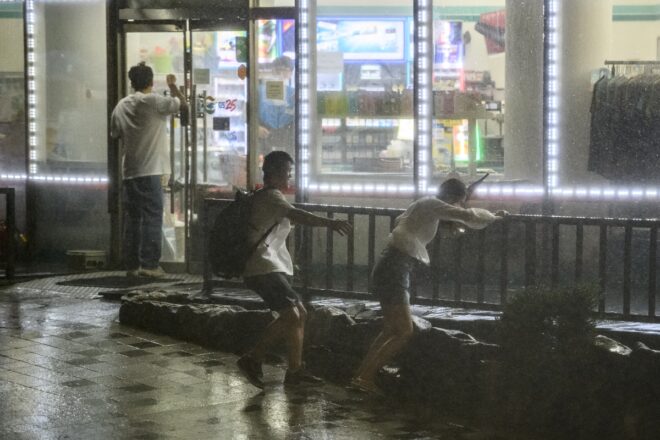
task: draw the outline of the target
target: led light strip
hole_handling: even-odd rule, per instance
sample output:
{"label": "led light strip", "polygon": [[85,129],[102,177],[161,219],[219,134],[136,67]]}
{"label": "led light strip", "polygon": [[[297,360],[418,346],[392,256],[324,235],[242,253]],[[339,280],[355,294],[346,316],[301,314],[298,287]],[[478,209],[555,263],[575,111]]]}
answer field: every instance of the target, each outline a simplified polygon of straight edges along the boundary
{"label": "led light strip", "polygon": [[547,0],[547,10],[545,11],[547,23],[547,29],[546,79],[545,89],[546,99],[545,107],[546,111],[545,118],[546,124],[545,128],[546,146],[546,184],[551,195],[557,195],[559,191],[559,152],[560,148],[559,135],[559,97],[558,93],[559,87],[559,32],[558,34],[560,0]]}
{"label": "led light strip", "polygon": [[28,174],[35,174],[38,172],[37,157],[37,97],[35,57],[35,26],[36,20],[35,15],[34,0],[26,0],[25,4],[26,48],[26,62],[27,98],[28,148],[29,159]]}
{"label": "led light strip", "polygon": [[298,101],[299,115],[297,123],[298,137],[298,141],[300,146],[299,169],[300,173],[299,182],[304,191],[309,190],[310,184],[309,155],[310,133],[310,103],[309,99],[310,87],[310,74],[309,70],[310,54],[309,28],[310,18],[309,0],[298,0],[298,20],[297,24],[298,40],[299,45],[297,57],[299,65],[297,73],[298,77]]}
{"label": "led light strip", "polygon": [[415,52],[416,72],[415,77],[417,116],[415,136],[417,151],[417,163],[413,165],[417,168],[417,186],[418,194],[422,195],[427,193],[430,175],[430,164],[428,158],[432,139],[431,124],[433,115],[432,100],[432,69],[433,63],[429,63],[433,52],[432,41],[433,25],[432,0],[417,0],[415,21],[416,29],[416,43]]}
{"label": "led light strip", "polygon": [[108,177],[90,176],[71,176],[49,175],[31,174],[33,175],[17,174],[0,174],[0,180],[15,181],[27,181],[27,180],[39,182],[51,182],[72,184],[108,184]]}

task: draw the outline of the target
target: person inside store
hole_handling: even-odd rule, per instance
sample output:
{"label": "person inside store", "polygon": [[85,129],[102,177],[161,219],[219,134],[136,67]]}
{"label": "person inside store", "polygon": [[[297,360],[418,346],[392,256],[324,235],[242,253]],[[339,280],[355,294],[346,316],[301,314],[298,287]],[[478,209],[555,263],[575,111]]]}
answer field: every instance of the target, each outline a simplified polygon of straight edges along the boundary
{"label": "person inside store", "polygon": [[395,227],[388,238],[386,246],[375,265],[372,273],[373,291],[380,302],[383,315],[383,329],[372,343],[366,355],[351,381],[351,388],[365,392],[381,394],[376,382],[377,371],[405,347],[413,332],[413,326],[410,305],[410,276],[415,266],[420,263],[429,265],[429,257],[426,247],[436,235],[440,224],[454,233],[461,233],[463,226],[475,229],[481,229],[506,215],[506,211],[499,211],[494,214],[487,210],[478,208],[463,208],[469,192],[462,180],[451,178],[442,183],[436,197],[424,197],[414,202],[396,220]]}
{"label": "person inside store", "polygon": [[120,100],[112,112],[111,121],[111,137],[122,139],[124,231],[123,243],[124,261],[128,277],[161,277],[166,274],[159,265],[161,254],[161,239],[163,219],[163,186],[171,174],[166,125],[169,115],[180,112],[185,113],[187,109],[186,101],[176,84],[176,77],[172,73],[166,76],[167,85],[170,91],[170,97],[153,92],[153,70],[143,62],[130,68],[128,75],[134,92]]}
{"label": "person inside store", "polygon": [[[259,96],[259,136],[262,154],[266,154],[271,151],[276,150],[288,151],[292,156],[294,146],[295,90],[291,83],[291,79],[294,69],[294,63],[292,59],[286,56],[281,56],[272,61],[270,73],[260,82],[258,90]],[[281,88],[268,85],[281,85]]]}
{"label": "person inside store", "polygon": [[288,353],[288,367],[284,380],[284,385],[313,384],[322,381],[307,371],[302,362],[302,354],[305,324],[307,313],[300,296],[292,287],[290,279],[293,275],[293,266],[291,257],[287,249],[286,240],[291,230],[291,223],[329,228],[342,235],[351,234],[352,225],[346,221],[319,216],[292,206],[282,194],[288,189],[293,162],[291,155],[283,151],[273,151],[264,157],[263,172],[264,189],[254,192],[250,217],[251,227],[247,242],[259,243],[255,251],[247,261],[243,277],[246,286],[257,293],[272,311],[277,312],[277,317],[267,327],[255,346],[237,361],[237,365],[244,376],[257,388],[264,388],[262,366],[266,352],[281,340],[286,340]]}

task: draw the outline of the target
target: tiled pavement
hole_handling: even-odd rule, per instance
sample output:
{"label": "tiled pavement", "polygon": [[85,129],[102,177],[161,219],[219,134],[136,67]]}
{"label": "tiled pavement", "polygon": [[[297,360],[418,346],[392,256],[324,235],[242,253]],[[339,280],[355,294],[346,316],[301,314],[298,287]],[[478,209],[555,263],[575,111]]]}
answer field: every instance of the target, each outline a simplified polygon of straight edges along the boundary
{"label": "tiled pavement", "polygon": [[0,439],[354,439],[395,438],[488,439],[496,436],[469,428],[459,420],[446,420],[435,414],[423,415],[389,402],[353,394],[336,385],[326,384],[320,387],[285,388],[281,384],[284,369],[279,365],[265,367],[266,390],[261,394],[240,376],[235,366],[236,355],[211,350],[170,338],[121,325],[117,320],[119,304],[98,299],[95,294],[104,289],[58,286],[53,279],[16,285],[0,290]]}

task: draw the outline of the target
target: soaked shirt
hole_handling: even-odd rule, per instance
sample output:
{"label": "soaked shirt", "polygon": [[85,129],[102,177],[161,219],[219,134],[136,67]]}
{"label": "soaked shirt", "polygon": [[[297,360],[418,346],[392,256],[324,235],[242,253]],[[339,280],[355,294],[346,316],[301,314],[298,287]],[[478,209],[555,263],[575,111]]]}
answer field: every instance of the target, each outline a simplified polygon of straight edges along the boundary
{"label": "soaked shirt", "polygon": [[426,197],[413,202],[403,214],[397,218],[396,226],[388,238],[388,245],[428,265],[430,261],[426,247],[436,235],[440,221],[449,221],[459,223],[473,229],[483,229],[498,218],[488,210],[477,208],[466,209],[448,204],[434,197]]}
{"label": "soaked shirt", "polygon": [[166,122],[170,115],[179,112],[180,102],[178,98],[162,96],[156,93],[147,93],[137,92],[121,99],[113,111],[111,119],[111,136],[115,138],[121,138],[124,146],[123,163],[123,178],[128,179],[145,176],[171,174]]}
{"label": "soaked shirt", "polygon": [[250,228],[248,236],[249,243],[256,243],[273,225],[277,225],[258,246],[256,250],[248,260],[243,276],[246,277],[277,272],[282,272],[290,276],[293,276],[293,263],[286,245],[286,240],[291,230],[291,222],[286,216],[293,207],[279,190],[271,189],[257,192],[254,196],[251,215]]}

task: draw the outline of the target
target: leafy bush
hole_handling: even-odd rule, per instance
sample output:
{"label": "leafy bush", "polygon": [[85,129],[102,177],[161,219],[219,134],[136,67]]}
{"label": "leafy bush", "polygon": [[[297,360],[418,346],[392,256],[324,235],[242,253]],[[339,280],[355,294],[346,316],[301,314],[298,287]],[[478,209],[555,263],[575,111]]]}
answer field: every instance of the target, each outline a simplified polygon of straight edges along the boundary
{"label": "leafy bush", "polygon": [[594,344],[595,326],[591,317],[596,303],[597,290],[589,285],[572,288],[552,289],[539,287],[519,292],[505,307],[499,323],[498,334],[502,352],[503,379],[501,383],[505,400],[503,419],[516,424],[524,424],[544,432],[553,431],[558,435],[570,435],[573,439],[582,437],[576,432],[584,429],[584,412],[579,408],[590,398],[590,376],[596,361]]}

